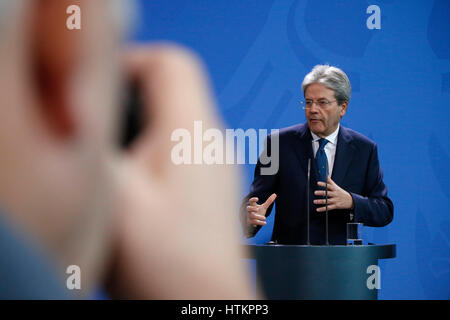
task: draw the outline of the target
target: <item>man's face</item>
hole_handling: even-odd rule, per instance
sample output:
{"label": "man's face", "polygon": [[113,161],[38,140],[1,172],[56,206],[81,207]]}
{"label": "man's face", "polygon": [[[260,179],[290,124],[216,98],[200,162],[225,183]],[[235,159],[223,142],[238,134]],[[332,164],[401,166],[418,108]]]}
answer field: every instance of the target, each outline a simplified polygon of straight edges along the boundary
{"label": "man's face", "polygon": [[[313,83],[306,88],[305,95],[305,101],[311,101],[315,102],[310,107],[305,109],[305,113],[310,130],[320,137],[326,137],[336,130],[341,118],[345,115],[347,108],[347,102],[345,102],[341,105],[338,105],[334,94],[334,90],[332,90],[319,83]],[[317,102],[321,102],[323,101],[332,102],[322,107],[320,107]]]}

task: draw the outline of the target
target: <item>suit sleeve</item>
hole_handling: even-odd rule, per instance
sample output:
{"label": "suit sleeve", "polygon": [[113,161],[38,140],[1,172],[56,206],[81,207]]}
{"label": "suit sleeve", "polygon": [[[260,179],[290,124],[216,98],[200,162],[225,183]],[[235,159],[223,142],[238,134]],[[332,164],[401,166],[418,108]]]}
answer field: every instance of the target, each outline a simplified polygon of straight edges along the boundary
{"label": "suit sleeve", "polygon": [[377,146],[375,144],[370,155],[363,195],[351,193],[354,203],[354,221],[364,223],[364,225],[374,227],[381,227],[390,223],[393,219],[393,204],[387,195],[387,189],[383,181],[383,175],[378,158]]}
{"label": "suit sleeve", "polygon": [[[258,197],[259,199],[258,204],[261,204],[266,201],[269,196],[273,193],[276,193],[277,187],[276,189],[278,173],[267,175],[261,174],[261,169],[266,167],[270,167],[271,164],[263,164],[260,157],[256,165],[254,175],[254,179],[251,185],[249,194],[243,199],[240,209],[240,219],[243,230],[244,235],[248,238],[254,237],[261,227],[261,226],[254,227],[247,224],[247,214],[246,207],[249,203],[248,200],[253,197]],[[271,139],[268,135],[266,142],[266,146],[264,151],[270,158],[271,143]],[[273,208],[273,204],[269,206],[266,212],[266,217],[269,216]]]}

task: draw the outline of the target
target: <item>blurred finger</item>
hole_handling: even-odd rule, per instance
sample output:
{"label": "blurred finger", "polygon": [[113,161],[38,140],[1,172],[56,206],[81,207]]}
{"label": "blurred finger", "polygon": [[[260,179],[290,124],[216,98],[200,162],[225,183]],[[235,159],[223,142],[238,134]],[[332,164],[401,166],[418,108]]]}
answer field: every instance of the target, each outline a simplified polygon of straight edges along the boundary
{"label": "blurred finger", "polygon": [[144,153],[142,157],[148,157],[147,152],[155,151],[151,154],[160,160],[155,162],[155,166],[170,163],[171,137],[174,130],[181,128],[191,128],[195,120],[202,120],[205,125],[211,127],[218,127],[211,112],[212,100],[208,93],[210,91],[207,82],[202,66],[194,55],[188,51],[174,46],[161,45],[136,48],[127,52],[125,56],[125,63],[129,73],[137,80],[141,88],[147,114],[151,114],[151,126],[144,131],[142,136],[138,138],[133,148],[138,153]]}

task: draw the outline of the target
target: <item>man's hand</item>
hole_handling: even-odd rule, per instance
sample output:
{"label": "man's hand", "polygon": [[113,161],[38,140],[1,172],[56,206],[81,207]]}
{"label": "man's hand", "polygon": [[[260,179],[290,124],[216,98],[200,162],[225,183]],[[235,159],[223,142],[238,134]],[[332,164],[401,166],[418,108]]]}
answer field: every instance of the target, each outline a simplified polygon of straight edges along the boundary
{"label": "man's hand", "polygon": [[199,61],[185,50],[168,46],[153,47],[130,50],[125,58],[125,67],[141,86],[149,125],[132,145],[128,153],[123,155],[123,170],[118,174],[119,192],[117,199],[117,219],[113,271],[110,277],[110,293],[117,298],[158,299],[247,299],[252,298],[249,276],[242,261],[243,253],[238,230],[233,220],[233,214],[239,201],[237,192],[239,184],[238,175],[233,167],[225,165],[176,165],[171,160],[172,141],[171,136],[174,130],[181,128],[192,129],[194,121],[201,120],[205,128],[221,128],[222,124],[217,120],[207,80]]}
{"label": "man's hand", "polygon": [[[352,195],[351,197],[350,193],[341,188],[329,177],[327,177],[328,181],[328,210],[341,209],[352,209],[354,205]],[[313,204],[320,205],[325,205],[327,199],[316,199]],[[325,190],[317,190],[313,193],[317,196],[325,196],[326,192]],[[325,206],[317,208],[317,212],[325,212],[326,207]],[[320,182],[316,183],[321,187],[326,187],[325,182]]]}
{"label": "man's hand", "polygon": [[258,225],[262,226],[266,225],[266,219],[265,214],[269,206],[273,203],[277,196],[274,192],[261,206],[256,203],[260,200],[256,197],[250,198],[249,200],[249,204],[246,208],[247,212],[247,221],[248,225],[252,225],[255,227]]}

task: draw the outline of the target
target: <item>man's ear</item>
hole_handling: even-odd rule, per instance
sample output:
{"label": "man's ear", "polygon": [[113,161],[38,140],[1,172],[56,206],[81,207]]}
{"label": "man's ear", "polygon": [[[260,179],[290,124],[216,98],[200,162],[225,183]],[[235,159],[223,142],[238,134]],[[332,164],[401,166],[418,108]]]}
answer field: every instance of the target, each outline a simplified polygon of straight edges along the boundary
{"label": "man's ear", "polygon": [[341,106],[342,107],[340,113],[340,117],[342,118],[346,113],[348,106],[348,102],[346,101],[342,103]]}
{"label": "man's ear", "polygon": [[69,88],[70,80],[75,70],[79,55],[79,48],[82,31],[76,30],[67,30],[66,21],[69,16],[66,12],[67,7],[73,4],[79,4],[83,1],[65,0],[40,0],[34,1],[31,9],[30,30],[30,47],[29,52],[31,60],[31,84],[36,93],[38,100],[37,106],[42,117],[44,124],[52,135],[59,139],[70,138],[75,133],[76,124],[71,103]]}

